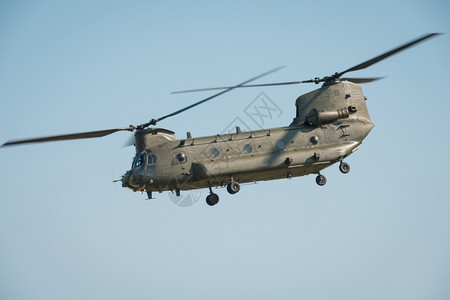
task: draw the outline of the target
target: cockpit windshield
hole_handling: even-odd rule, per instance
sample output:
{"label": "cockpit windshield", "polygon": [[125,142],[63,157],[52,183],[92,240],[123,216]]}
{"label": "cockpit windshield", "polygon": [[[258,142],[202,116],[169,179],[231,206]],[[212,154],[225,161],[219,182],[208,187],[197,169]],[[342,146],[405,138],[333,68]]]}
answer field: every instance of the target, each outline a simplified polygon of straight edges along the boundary
{"label": "cockpit windshield", "polygon": [[137,155],[136,155],[134,159],[133,158],[132,168],[134,168],[141,165],[145,163],[145,158],[143,154],[141,153]]}

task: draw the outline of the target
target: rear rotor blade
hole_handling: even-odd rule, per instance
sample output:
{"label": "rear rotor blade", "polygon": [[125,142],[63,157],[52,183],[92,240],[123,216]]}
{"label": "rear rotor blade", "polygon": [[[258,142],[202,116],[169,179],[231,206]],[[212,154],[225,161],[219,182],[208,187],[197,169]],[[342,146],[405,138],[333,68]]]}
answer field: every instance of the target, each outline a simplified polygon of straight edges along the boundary
{"label": "rear rotor blade", "polygon": [[1,146],[2,147],[14,145],[33,143],[37,143],[54,141],[69,140],[79,139],[96,138],[103,137],[119,131],[132,131],[132,127],[128,128],[111,129],[95,131],[77,133],[60,135],[51,136],[35,138],[16,140],[12,140],[8,141]]}
{"label": "rear rotor blade", "polygon": [[[276,83],[256,84],[246,85],[242,85],[234,88],[262,87],[269,86],[293,85],[295,84],[310,83],[318,83],[323,81],[322,79],[316,78],[318,79],[313,79],[300,81],[282,82]],[[228,89],[233,87],[226,86],[228,87],[226,87],[203,88],[199,89],[183,90],[171,92],[171,94],[188,93],[193,92],[197,92],[213,90]],[[383,78],[385,77],[374,77],[372,78],[344,78],[341,80],[347,80],[356,83],[367,83],[375,81]]]}
{"label": "rear rotor blade", "polygon": [[[203,91],[225,89],[233,88],[256,87],[270,86],[287,85],[307,83],[313,83],[330,82],[334,81],[338,79],[344,74],[348,72],[364,69],[380,61],[401,51],[413,46],[434,36],[442,34],[440,33],[431,33],[416,39],[412,41],[387,52],[339,73],[336,73],[330,76],[326,76],[322,78],[317,77],[313,79],[300,81],[296,81],[275,83],[258,84],[246,85],[241,85],[233,87],[220,87],[210,88],[196,89],[177,91],[173,92],[171,94]],[[344,78],[341,80],[347,80],[356,83],[367,83],[375,81],[384,78],[382,77],[376,77],[374,78]]]}
{"label": "rear rotor blade", "polygon": [[401,51],[406,49],[427,39],[440,34],[441,33],[431,33],[405,44],[385,53],[371,59],[346,70],[337,74],[337,78],[348,72],[365,69],[366,68],[380,61]]}
{"label": "rear rotor blade", "polygon": [[[296,81],[288,82],[272,83],[262,84],[242,85],[238,86],[234,87],[234,88],[240,88],[255,87],[272,86],[283,85],[302,84],[300,83],[312,82],[309,80],[305,81]],[[217,90],[233,88],[232,86],[228,86],[224,87],[220,87],[206,88],[197,89],[183,90],[171,92],[171,94],[185,93],[194,92],[206,91],[213,90]]]}
{"label": "rear rotor blade", "polygon": [[342,78],[339,80],[344,81],[348,81],[359,84],[364,83],[368,83],[379,80],[384,78],[386,77],[371,77],[369,78]]}

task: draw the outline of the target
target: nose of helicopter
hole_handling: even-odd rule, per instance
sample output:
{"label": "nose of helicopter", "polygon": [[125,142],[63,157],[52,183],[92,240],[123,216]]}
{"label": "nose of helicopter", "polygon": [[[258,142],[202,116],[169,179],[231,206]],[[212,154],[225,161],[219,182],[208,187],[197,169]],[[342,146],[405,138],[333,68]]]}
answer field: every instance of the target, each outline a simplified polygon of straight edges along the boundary
{"label": "nose of helicopter", "polygon": [[138,174],[141,172],[134,172],[131,170],[125,173],[122,177],[121,181],[122,183],[122,187],[130,188],[131,189],[135,189],[143,187],[144,183],[144,177],[142,174]]}
{"label": "nose of helicopter", "polygon": [[122,187],[129,188],[131,188],[130,183],[129,185],[131,175],[131,171],[127,171],[123,176],[122,174],[122,180],[121,178],[122,186]]}

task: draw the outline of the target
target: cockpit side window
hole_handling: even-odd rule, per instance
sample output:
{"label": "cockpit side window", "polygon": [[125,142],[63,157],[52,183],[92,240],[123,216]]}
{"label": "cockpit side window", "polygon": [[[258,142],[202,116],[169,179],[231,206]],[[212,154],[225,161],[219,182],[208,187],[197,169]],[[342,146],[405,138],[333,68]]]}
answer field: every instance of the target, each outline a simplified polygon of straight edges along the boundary
{"label": "cockpit side window", "polygon": [[146,174],[150,175],[154,173],[155,172],[157,159],[156,155],[154,154],[149,150],[146,153],[147,161],[146,170]]}
{"label": "cockpit side window", "polygon": [[157,161],[157,158],[155,154],[153,154],[149,149],[146,153],[147,160],[147,164],[151,165],[155,165]]}

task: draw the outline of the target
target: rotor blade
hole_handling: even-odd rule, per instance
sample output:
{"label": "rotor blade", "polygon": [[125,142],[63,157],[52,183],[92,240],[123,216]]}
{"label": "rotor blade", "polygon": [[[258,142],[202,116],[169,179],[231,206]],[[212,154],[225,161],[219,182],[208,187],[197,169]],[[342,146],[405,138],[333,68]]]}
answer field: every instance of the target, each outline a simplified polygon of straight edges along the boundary
{"label": "rotor blade", "polygon": [[135,137],[134,135],[130,135],[127,139],[122,146],[122,147],[126,147],[133,146],[135,143]]}
{"label": "rotor blade", "polygon": [[[299,84],[306,83],[312,83],[316,82],[316,81],[312,79],[311,80],[295,81],[289,82],[271,83],[261,84],[243,85],[236,88],[258,87],[270,86],[289,85]],[[212,90],[216,90],[232,88],[228,86],[229,87],[223,87],[205,88],[199,89],[183,90],[171,92],[171,94],[185,93],[194,92],[198,92]],[[345,80],[350,81],[356,83],[367,83],[382,79],[385,77],[374,77],[372,78],[344,78],[341,80]]]}
{"label": "rotor blade", "polygon": [[106,136],[119,131],[131,131],[131,128],[120,128],[116,129],[111,129],[96,131],[85,132],[69,134],[52,136],[36,138],[25,139],[19,140],[12,140],[8,141],[1,146],[2,147],[21,144],[34,143],[47,142],[52,141],[71,140],[78,139],[97,138]]}
{"label": "rotor blade", "polygon": [[226,90],[220,92],[202,100],[195,103],[179,110],[167,115],[152,121],[155,121],[151,123],[154,125],[158,122],[169,117],[174,116],[201,104],[221,95],[234,89],[243,86],[248,83],[255,80],[284,68],[284,66],[280,66],[278,67],[270,70],[257,76],[243,82],[237,85],[229,87],[226,87]]}
{"label": "rotor blade", "polygon": [[384,78],[386,77],[373,77],[369,78],[342,78],[339,80],[344,81],[349,81],[351,82],[360,84],[361,83],[368,83],[379,80]]}
{"label": "rotor blade", "polygon": [[[421,42],[436,35],[440,35],[442,33],[431,33],[426,35],[378,56],[367,61],[357,65],[342,72],[331,76],[330,77],[318,78],[308,80],[287,82],[247,85],[231,86],[208,88],[195,89],[176,91],[172,92],[171,94],[194,92],[235,88],[254,87],[272,86],[285,85],[300,84],[305,83],[315,83],[324,82],[328,79],[336,79],[340,77],[344,74],[348,72],[359,70],[366,68],[378,62],[403,50]],[[377,78],[346,78],[346,80],[356,83],[365,83],[372,82],[376,80],[382,79],[384,77],[379,77]]]}
{"label": "rotor blade", "polygon": [[385,53],[371,59],[346,70],[337,74],[337,78],[348,72],[365,69],[366,68],[380,61],[401,51],[421,42],[436,35],[438,35],[441,33],[431,33],[405,44]]}
{"label": "rotor blade", "polygon": [[[274,83],[260,84],[244,85],[233,87],[236,88],[259,87],[268,86],[286,85],[299,84],[308,82],[312,82],[309,80],[305,80],[307,81],[298,81],[286,82]],[[171,94],[185,93],[194,92],[207,91],[212,90],[216,90],[234,88],[230,86],[226,86],[227,87],[202,88],[200,89],[183,90],[171,92]]]}

